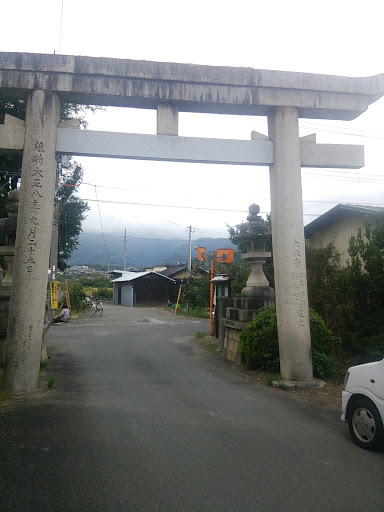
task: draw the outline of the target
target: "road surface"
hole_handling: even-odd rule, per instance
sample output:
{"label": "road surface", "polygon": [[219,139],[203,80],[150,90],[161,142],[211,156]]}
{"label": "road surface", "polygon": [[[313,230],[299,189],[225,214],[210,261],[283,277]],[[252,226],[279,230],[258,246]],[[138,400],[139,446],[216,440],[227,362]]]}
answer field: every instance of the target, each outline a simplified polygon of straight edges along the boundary
{"label": "road surface", "polygon": [[[47,369],[42,374],[40,390],[0,409],[0,511],[35,512],[87,511],[94,512],[339,512],[384,512],[384,454],[363,451],[352,443],[338,411],[333,414],[303,405],[291,399],[289,393],[255,384],[235,373],[232,364],[202,349],[193,338],[197,331],[208,332],[207,320],[179,318],[168,312],[144,308],[129,308],[107,305],[103,317],[74,319],[69,324],[51,327],[46,338],[50,357]],[[49,392],[46,382],[51,375],[57,377],[54,386]]]}

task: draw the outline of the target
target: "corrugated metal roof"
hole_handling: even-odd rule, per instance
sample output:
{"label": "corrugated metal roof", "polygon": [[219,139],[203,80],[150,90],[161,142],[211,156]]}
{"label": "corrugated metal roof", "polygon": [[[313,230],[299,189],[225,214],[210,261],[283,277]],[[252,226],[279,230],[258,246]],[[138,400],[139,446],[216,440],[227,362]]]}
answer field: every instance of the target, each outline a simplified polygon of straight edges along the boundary
{"label": "corrugated metal roof", "polygon": [[224,282],[228,282],[233,280],[233,277],[229,275],[218,275],[214,277],[210,282],[217,283]]}
{"label": "corrugated metal roof", "polygon": [[123,271],[122,274],[124,274],[120,277],[111,281],[112,283],[121,282],[129,282],[150,274],[155,274],[165,279],[167,279],[173,282],[175,282],[174,280],[157,272],[152,271],[138,272],[133,272]]}
{"label": "corrugated metal roof", "polygon": [[323,225],[329,222],[338,215],[342,212],[355,212],[367,214],[371,214],[379,212],[384,211],[383,207],[368,205],[346,204],[339,204],[337,205],[318,217],[304,227],[305,237],[307,238],[311,237],[318,228]]}

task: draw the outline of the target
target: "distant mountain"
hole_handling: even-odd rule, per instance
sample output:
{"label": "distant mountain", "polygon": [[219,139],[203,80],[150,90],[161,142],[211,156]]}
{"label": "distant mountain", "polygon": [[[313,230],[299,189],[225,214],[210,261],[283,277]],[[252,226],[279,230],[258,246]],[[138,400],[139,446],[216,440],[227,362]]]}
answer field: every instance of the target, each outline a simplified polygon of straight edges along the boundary
{"label": "distant mountain", "polygon": [[[132,266],[140,268],[146,267],[157,266],[180,262],[186,262],[188,258],[188,241],[184,240],[171,240],[140,238],[131,237],[127,241],[127,266]],[[105,235],[105,243],[102,235],[95,233],[82,233],[79,238],[79,245],[69,261],[69,265],[99,264],[108,265],[108,258],[110,265],[123,267],[124,257],[124,246],[121,234],[111,235]],[[197,254],[193,247],[197,245],[204,247],[209,251],[214,251],[219,248],[236,248],[229,239],[221,238],[216,239],[206,238],[202,238],[192,241],[192,258]]]}

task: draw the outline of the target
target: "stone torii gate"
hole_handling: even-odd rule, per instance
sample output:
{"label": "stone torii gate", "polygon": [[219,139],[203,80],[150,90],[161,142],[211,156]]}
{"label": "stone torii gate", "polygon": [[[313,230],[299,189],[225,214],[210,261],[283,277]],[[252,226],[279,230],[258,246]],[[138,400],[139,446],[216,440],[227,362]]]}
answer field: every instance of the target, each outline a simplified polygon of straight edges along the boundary
{"label": "stone torii gate", "polygon": [[[218,67],[99,58],[18,53],[0,53],[0,97],[9,100],[22,99],[28,101],[25,124],[8,116],[0,129],[0,151],[23,151],[22,176],[15,259],[15,271],[10,308],[4,386],[11,391],[34,390],[38,382],[55,186],[56,157],[63,154],[121,158],[270,166],[271,206],[279,344],[282,379],[309,382],[313,379],[312,368],[304,245],[301,175],[301,167],[334,167],[359,168],[364,165],[363,146],[316,144],[315,136],[299,138],[298,118],[353,120],[384,94],[384,75],[367,78],[355,78],[226,67]],[[96,105],[157,109],[157,135],[96,132],[75,129],[60,121],[60,102],[71,102]],[[268,137],[254,132],[249,141],[178,137],[178,112],[188,112],[264,116],[268,117]]]}

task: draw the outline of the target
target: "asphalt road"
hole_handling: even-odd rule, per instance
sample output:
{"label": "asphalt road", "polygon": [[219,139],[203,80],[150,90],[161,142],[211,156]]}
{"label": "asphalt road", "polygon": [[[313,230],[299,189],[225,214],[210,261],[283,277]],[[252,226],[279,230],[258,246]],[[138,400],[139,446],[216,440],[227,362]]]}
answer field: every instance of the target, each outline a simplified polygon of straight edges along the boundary
{"label": "asphalt road", "polygon": [[[141,308],[125,308],[109,305],[101,318],[83,318],[50,328],[46,338],[50,357],[48,367],[42,374],[40,390],[0,409],[0,511],[35,512],[87,511],[94,512],[174,512],[342,512],[384,512],[384,454],[363,451],[352,443],[337,410],[334,414],[290,400],[289,393],[258,385],[236,374],[230,363],[202,349],[193,339],[197,331],[209,331],[206,320],[178,318],[167,312]],[[47,381],[52,374],[57,377],[54,387],[48,392]]]}

